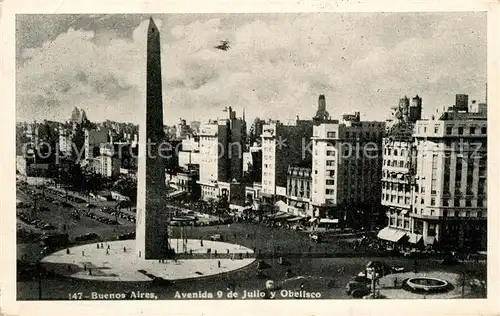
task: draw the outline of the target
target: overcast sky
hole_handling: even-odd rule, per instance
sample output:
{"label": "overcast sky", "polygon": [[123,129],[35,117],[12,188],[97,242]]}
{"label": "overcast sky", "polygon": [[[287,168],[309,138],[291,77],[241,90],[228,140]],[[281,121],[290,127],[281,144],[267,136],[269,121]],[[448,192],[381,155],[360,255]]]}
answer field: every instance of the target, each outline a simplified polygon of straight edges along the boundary
{"label": "overcast sky", "polygon": [[[441,14],[391,13],[385,14],[335,13],[311,14],[213,14],[209,15],[193,14],[155,15],[155,20],[161,32],[165,124],[174,124],[181,118],[204,121],[219,116],[224,106],[232,106],[240,114],[245,107],[247,118],[309,118],[314,115],[319,94],[326,94],[327,108],[334,119],[347,112],[360,111],[364,120],[384,120],[401,96],[419,94],[423,99],[424,115],[429,116],[445,106],[453,105],[456,92],[470,94],[470,100],[484,101],[485,97],[486,69],[486,13],[445,13]],[[17,76],[17,120],[45,119],[66,120],[75,106],[84,108],[91,121],[113,120],[138,123],[145,104],[145,58],[148,15],[18,15],[16,26]],[[224,51],[213,48],[222,40],[230,41],[231,50]]]}

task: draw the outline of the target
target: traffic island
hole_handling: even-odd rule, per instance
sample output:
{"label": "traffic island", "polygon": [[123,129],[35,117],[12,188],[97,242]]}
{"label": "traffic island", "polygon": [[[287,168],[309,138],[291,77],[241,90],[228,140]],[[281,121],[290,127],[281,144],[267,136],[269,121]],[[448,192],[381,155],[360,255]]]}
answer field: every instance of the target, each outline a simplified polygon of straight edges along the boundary
{"label": "traffic island", "polygon": [[87,244],[66,249],[56,252],[42,259],[41,262],[46,269],[63,276],[82,279],[102,281],[133,281],[176,280],[205,277],[225,273],[244,268],[254,262],[253,250],[239,245],[223,242],[188,239],[184,240],[169,239],[170,243],[174,249],[177,242],[184,243],[188,252],[182,254],[182,259],[166,260],[145,260],[138,257],[135,251],[135,240],[129,240]]}

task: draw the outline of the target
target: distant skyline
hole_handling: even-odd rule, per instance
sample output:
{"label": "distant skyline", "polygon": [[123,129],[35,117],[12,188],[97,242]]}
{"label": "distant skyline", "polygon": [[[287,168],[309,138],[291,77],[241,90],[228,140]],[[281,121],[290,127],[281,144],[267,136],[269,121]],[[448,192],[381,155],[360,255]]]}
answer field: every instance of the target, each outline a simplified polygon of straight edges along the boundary
{"label": "distant skyline", "polygon": [[[360,110],[363,120],[384,120],[401,97],[418,95],[423,98],[424,118],[453,104],[457,93],[469,94],[469,100],[485,101],[486,79],[486,12],[458,12],[454,13],[333,13],[281,14],[173,14],[153,15],[161,33],[165,125],[176,124],[180,119],[204,121],[221,116],[225,107],[230,105],[241,117],[243,108],[250,123],[255,117],[276,119],[311,118],[315,113],[319,94],[326,94],[327,109],[333,118]],[[67,121],[75,105],[85,110],[89,119],[96,122],[108,120],[137,123],[145,105],[145,71],[146,31],[149,15],[16,15],[17,88],[16,117],[18,121],[49,120]],[[231,48],[225,51],[214,48],[225,39]]]}

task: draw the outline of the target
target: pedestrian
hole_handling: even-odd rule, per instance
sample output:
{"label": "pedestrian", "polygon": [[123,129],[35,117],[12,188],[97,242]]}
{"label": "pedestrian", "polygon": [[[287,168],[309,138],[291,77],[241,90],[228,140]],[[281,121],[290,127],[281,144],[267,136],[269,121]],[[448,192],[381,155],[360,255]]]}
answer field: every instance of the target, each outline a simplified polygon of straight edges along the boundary
{"label": "pedestrian", "polygon": [[227,250],[227,254],[231,253],[230,252],[228,248]]}
{"label": "pedestrian", "polygon": [[106,255],[109,255],[109,249],[106,249]]}
{"label": "pedestrian", "polygon": [[126,247],[124,245],[123,251],[126,252]]}
{"label": "pedestrian", "polygon": [[110,249],[110,245],[108,243],[107,249]]}
{"label": "pedestrian", "polygon": [[214,250],[214,255],[217,256],[217,250]]}
{"label": "pedestrian", "polygon": [[191,256],[193,254],[193,250],[191,249],[189,251]]}
{"label": "pedestrian", "polygon": [[102,241],[100,247],[103,248],[104,248]]}
{"label": "pedestrian", "polygon": [[397,288],[398,286],[398,279],[396,278],[394,278],[394,288]]}
{"label": "pedestrian", "polygon": [[66,250],[66,254],[69,255],[70,253],[70,251],[68,247]]}
{"label": "pedestrian", "polygon": [[87,268],[85,263],[84,266],[84,271],[87,271]]}
{"label": "pedestrian", "polygon": [[84,251],[82,251],[82,256],[84,256]]}
{"label": "pedestrian", "polygon": [[99,247],[99,243],[97,243],[97,249],[101,248]]}
{"label": "pedestrian", "polygon": [[72,268],[71,269],[71,265],[68,264],[67,269],[68,267],[68,272],[71,272]]}
{"label": "pedestrian", "polygon": [[200,242],[200,246],[203,247],[203,240],[201,238]]}
{"label": "pedestrian", "polygon": [[221,268],[221,262],[219,259],[218,264],[218,268]]}
{"label": "pedestrian", "polygon": [[246,257],[249,258],[249,253],[250,252],[246,251]]}
{"label": "pedestrian", "polygon": [[89,267],[89,275],[92,275],[92,271]]}

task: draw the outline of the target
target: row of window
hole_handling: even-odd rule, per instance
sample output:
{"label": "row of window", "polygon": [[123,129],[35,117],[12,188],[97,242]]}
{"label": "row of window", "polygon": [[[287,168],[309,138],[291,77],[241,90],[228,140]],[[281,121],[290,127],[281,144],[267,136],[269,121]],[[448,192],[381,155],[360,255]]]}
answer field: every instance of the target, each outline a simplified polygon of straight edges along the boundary
{"label": "row of window", "polygon": [[[468,135],[486,135],[487,133],[487,127],[477,127],[473,126],[468,128],[461,126],[455,127],[450,126],[446,127],[446,135],[450,135],[454,134],[455,130],[457,135],[464,135],[466,130],[468,131]],[[434,125],[434,133],[439,133],[440,126],[436,125],[435,127]],[[427,128],[425,125],[423,128],[423,132],[425,133],[427,132]],[[420,126],[419,128],[419,133],[420,131]]]}
{"label": "row of window", "polygon": [[388,147],[384,148],[384,155],[388,155],[399,156],[405,157],[407,153],[407,150],[405,149],[400,149],[398,152],[398,149],[396,149],[386,148]]}
{"label": "row of window", "polygon": [[[468,130],[468,134],[471,135],[487,134],[487,127],[480,127],[482,128],[474,127],[469,127]],[[463,127],[457,127],[456,130],[458,135],[464,135],[465,128]],[[448,135],[455,134],[453,133],[455,129],[456,128],[451,127],[447,127],[446,130],[446,134]],[[435,127],[435,133],[439,132],[438,131],[438,127]],[[425,133],[425,129],[424,127],[424,131]],[[476,133],[481,132],[478,134]]]}
{"label": "row of window", "polygon": [[394,160],[385,160],[384,158],[383,163],[383,165],[386,166],[398,167],[403,168],[405,167],[408,168],[410,167],[410,163],[409,161],[405,161],[401,160],[400,161]]}

